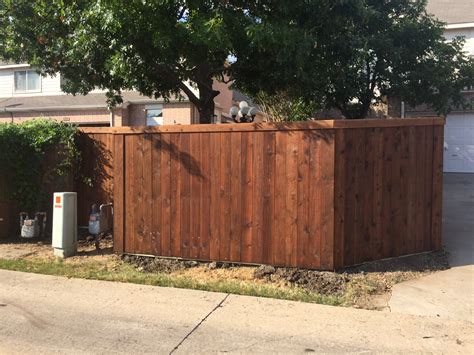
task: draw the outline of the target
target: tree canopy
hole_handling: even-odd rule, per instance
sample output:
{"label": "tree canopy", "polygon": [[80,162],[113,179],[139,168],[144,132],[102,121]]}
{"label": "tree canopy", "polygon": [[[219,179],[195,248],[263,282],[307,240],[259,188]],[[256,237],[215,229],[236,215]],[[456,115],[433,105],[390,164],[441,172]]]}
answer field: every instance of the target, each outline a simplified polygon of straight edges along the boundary
{"label": "tree canopy", "polygon": [[461,100],[460,90],[472,80],[472,61],[461,50],[463,40],[457,39],[448,43],[443,39],[443,24],[425,13],[425,1],[399,0],[314,0],[296,1],[284,0],[228,1],[216,0],[168,0],[154,1],[132,0],[0,0],[0,56],[18,62],[29,62],[45,74],[61,73],[65,79],[64,91],[75,94],[86,94],[96,87],[107,90],[110,104],[120,103],[122,90],[137,90],[147,96],[168,98],[185,94],[199,110],[201,123],[210,122],[214,109],[214,99],[219,93],[212,86],[214,80],[233,80],[235,86],[252,95],[285,92],[288,96],[322,107],[338,107],[347,118],[365,117],[371,104],[380,100],[387,94],[399,96],[410,104],[428,103],[442,113]]}

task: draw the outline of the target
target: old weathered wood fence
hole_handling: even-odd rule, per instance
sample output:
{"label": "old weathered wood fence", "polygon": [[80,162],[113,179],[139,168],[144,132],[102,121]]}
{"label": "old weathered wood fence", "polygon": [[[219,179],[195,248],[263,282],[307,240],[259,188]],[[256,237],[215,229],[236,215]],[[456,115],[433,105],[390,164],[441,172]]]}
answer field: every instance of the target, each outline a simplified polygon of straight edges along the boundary
{"label": "old weathered wood fence", "polygon": [[[366,120],[343,120],[272,124],[165,126],[157,128],[130,128],[84,129],[86,146],[93,146],[90,152],[84,147],[86,160],[92,159],[90,167],[103,166],[100,194],[113,187],[115,211],[114,228],[114,247],[116,252],[209,260],[294,266],[329,270],[372,260],[432,250],[441,249],[441,222],[443,119],[418,119]],[[92,189],[84,192],[82,208],[89,207],[86,202],[97,193]],[[95,160],[109,157],[100,164]],[[104,153],[92,152],[100,147]]]}

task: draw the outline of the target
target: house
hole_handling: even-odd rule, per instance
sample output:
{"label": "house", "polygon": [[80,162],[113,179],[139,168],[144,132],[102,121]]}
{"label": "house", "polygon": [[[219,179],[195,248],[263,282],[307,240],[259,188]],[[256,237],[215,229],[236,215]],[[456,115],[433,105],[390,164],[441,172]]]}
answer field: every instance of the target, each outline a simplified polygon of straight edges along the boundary
{"label": "house", "polygon": [[[464,93],[468,104],[466,109],[461,108],[455,109],[446,117],[445,135],[444,172],[474,173],[474,83],[469,87],[465,88]],[[462,36],[466,39],[465,50],[469,53],[474,56],[474,0],[428,0],[427,12],[447,23],[445,31],[445,36],[448,41],[457,36]],[[433,116],[437,115],[428,106],[424,105],[413,107],[406,106],[398,100],[391,100],[389,107],[389,115],[394,117]]]}
{"label": "house", "polygon": [[[111,110],[107,108],[105,91],[96,90],[86,95],[71,95],[64,93],[61,89],[61,75],[41,77],[29,64],[15,64],[0,62],[0,122],[12,122],[17,123],[40,117],[50,118],[85,126],[139,126],[163,124],[185,124],[198,123],[199,118],[197,109],[183,94],[184,99],[172,99],[167,102],[163,100],[150,98],[133,91],[127,91],[123,93],[123,103]],[[217,123],[227,116],[232,104],[232,92],[226,84],[215,82],[215,89],[221,92],[215,99],[216,107],[215,114]]]}

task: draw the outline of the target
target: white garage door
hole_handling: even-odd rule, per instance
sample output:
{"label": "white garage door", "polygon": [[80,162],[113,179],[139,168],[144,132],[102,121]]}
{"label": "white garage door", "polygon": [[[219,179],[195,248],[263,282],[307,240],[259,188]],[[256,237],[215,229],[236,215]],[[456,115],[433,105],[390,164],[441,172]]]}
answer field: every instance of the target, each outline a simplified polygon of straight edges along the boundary
{"label": "white garage door", "polygon": [[451,172],[474,173],[474,116],[473,112],[468,114],[456,114],[448,115],[446,120],[445,133],[444,158],[444,172]]}

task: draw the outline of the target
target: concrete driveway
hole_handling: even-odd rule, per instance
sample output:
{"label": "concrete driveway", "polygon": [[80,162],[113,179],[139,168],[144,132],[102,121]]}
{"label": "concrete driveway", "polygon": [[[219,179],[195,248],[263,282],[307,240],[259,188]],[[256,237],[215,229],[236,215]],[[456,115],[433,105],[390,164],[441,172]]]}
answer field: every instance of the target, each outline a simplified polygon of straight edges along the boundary
{"label": "concrete driveway", "polygon": [[59,353],[63,354],[120,353],[136,354],[141,353],[161,354],[256,353],[282,354],[315,352],[322,353],[469,353],[474,347],[474,324],[464,321],[372,311],[199,291],[77,279],[72,279],[0,270],[0,354],[26,354]]}
{"label": "concrete driveway", "polygon": [[473,314],[474,304],[474,174],[444,174],[443,206],[443,239],[445,248],[449,253],[449,261],[452,268],[429,276],[399,284],[394,287],[389,305],[392,312],[410,314],[434,316],[449,319],[456,319],[474,322]]}

